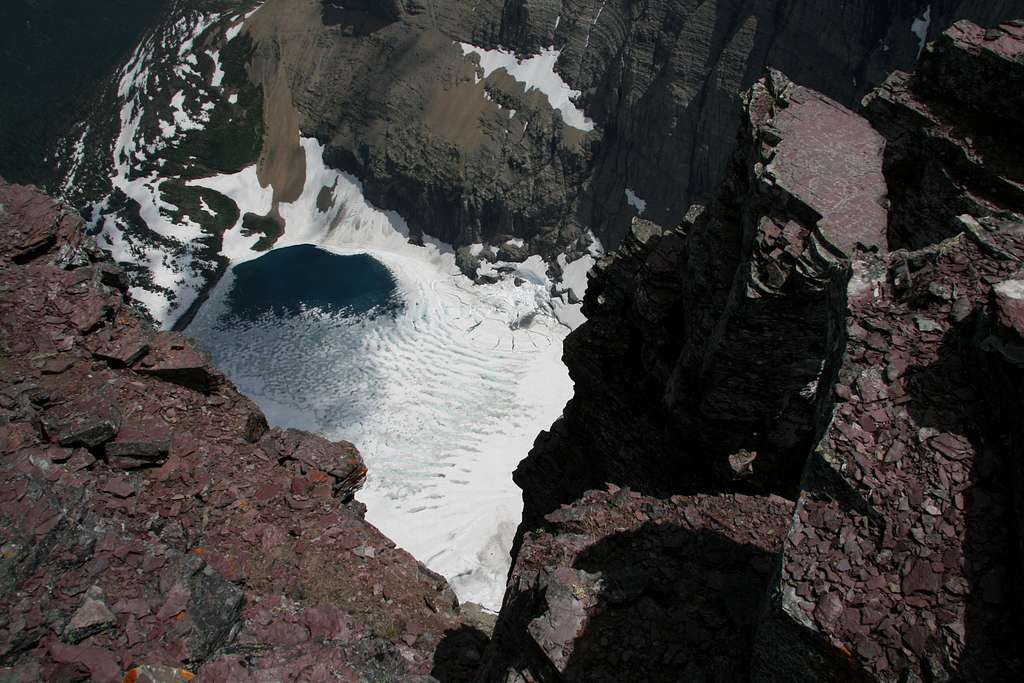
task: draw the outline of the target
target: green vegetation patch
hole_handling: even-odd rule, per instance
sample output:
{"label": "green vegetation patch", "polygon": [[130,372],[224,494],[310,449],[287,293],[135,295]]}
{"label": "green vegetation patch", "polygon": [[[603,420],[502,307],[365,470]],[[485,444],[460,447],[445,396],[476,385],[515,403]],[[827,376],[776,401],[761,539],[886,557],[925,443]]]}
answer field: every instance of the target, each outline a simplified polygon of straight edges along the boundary
{"label": "green vegetation patch", "polygon": [[[249,81],[246,67],[254,49],[251,39],[244,35],[228,43],[220,53],[221,67],[224,71],[223,88],[224,101],[218,102],[203,129],[189,132],[177,147],[165,150],[162,155],[166,163],[165,173],[186,178],[197,178],[217,174],[235,173],[256,162],[262,149],[263,133],[263,90]],[[227,101],[228,93],[234,93],[238,100],[233,104]]]}

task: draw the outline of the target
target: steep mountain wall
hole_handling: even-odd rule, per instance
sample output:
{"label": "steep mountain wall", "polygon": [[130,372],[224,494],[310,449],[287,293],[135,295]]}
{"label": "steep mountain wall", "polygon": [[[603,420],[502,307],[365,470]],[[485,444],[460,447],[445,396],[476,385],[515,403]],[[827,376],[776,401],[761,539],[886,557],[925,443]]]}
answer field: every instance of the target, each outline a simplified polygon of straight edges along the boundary
{"label": "steep mountain wall", "polygon": [[[506,232],[532,240],[535,251],[573,243],[582,228],[591,227],[612,247],[621,240],[638,208],[627,199],[626,188],[645,203],[643,216],[662,224],[678,224],[691,202],[715,189],[734,148],[739,94],[770,66],[850,107],[893,69],[912,66],[925,39],[956,19],[968,18],[990,24],[1024,12],[1022,2],[947,2],[856,0],[835,8],[798,0],[656,0],[640,3],[621,0],[349,3],[341,11],[328,2],[270,0],[252,24],[263,57],[282,65],[276,76],[286,80],[304,131],[329,142],[329,160],[363,179],[370,199],[407,217],[414,228],[461,245]],[[478,81],[458,42],[513,51],[523,58],[553,47],[558,50],[556,71],[579,94],[575,101],[597,125],[589,133],[566,125],[537,92],[527,93],[500,72]]]}
{"label": "steep mountain wall", "polygon": [[[692,209],[680,226],[669,230],[637,219],[620,251],[600,262],[584,301],[589,321],[569,337],[564,357],[577,387],[561,421],[541,437],[514,476],[524,491],[525,509],[505,602],[480,681],[617,680],[639,669],[647,681],[688,679],[829,681],[1018,680],[1023,666],[1012,642],[1023,615],[1020,592],[1010,577],[1020,573],[1024,525],[1019,428],[1020,375],[1023,362],[1024,204],[1017,101],[1024,54],[1024,22],[989,31],[961,21],[928,47],[917,75],[896,72],[865,101],[869,121],[773,71],[745,94],[739,151],[714,204]],[[740,584],[764,600],[754,612]],[[695,618],[676,624],[671,615],[688,608]],[[718,618],[700,616],[703,608],[717,604]],[[694,574],[715,578],[697,586]]]}
{"label": "steep mountain wall", "polygon": [[[705,198],[720,178],[734,148],[740,92],[771,65],[849,107],[893,67],[908,68],[936,28],[964,15],[987,23],[1024,12],[1024,0],[989,2],[855,0],[826,8],[810,0],[573,0],[335,2],[322,0],[175,0],[95,100],[81,104],[85,117],[63,140],[58,156],[62,179],[50,188],[80,208],[126,268],[136,293],[160,323],[186,325],[227,266],[223,234],[260,235],[259,248],[269,248],[286,228],[283,207],[299,198],[310,162],[299,140],[303,135],[318,138],[328,164],[358,177],[367,200],[406,219],[413,242],[429,234],[460,247],[487,241],[498,251],[511,236],[527,242],[504,261],[541,253],[558,276],[558,255],[583,256],[597,237],[609,247],[617,247],[636,215],[663,225],[678,225],[693,198]],[[192,180],[216,174],[232,175],[233,197],[194,185]],[[463,270],[475,277],[475,259],[464,258]]]}

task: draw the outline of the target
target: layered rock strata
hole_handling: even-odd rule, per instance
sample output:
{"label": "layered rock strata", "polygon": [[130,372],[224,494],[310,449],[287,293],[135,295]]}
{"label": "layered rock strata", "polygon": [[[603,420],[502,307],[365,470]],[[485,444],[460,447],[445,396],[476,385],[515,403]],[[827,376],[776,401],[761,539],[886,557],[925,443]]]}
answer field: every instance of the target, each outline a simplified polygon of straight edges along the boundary
{"label": "layered rock strata", "polygon": [[[990,25],[1021,13],[1021,3],[960,0],[889,2],[858,0],[830,13],[817,3],[731,2],[528,1],[347,3],[271,0],[250,22],[256,49],[253,73],[267,95],[268,138],[274,163],[264,165],[264,180],[298,153],[295,126],[326,143],[330,163],[362,178],[368,198],[407,217],[414,232],[436,236],[460,246],[505,233],[526,239],[535,253],[573,245],[583,227],[592,227],[607,246],[617,246],[637,213],[662,225],[677,225],[693,200],[713,194],[734,150],[739,96],[770,66],[850,107],[895,68],[911,68],[924,42],[957,19],[968,18]],[[501,68],[487,74],[476,68],[477,56],[464,56],[460,43],[505,51],[521,60],[548,52],[557,56],[553,70],[575,94],[573,103],[597,124],[593,131],[569,126],[538,90],[526,88]],[[631,202],[626,189],[644,203]]]}
{"label": "layered rock strata", "polygon": [[[1013,641],[1024,605],[1011,577],[1020,575],[1024,500],[1019,428],[1024,261],[1024,202],[1017,193],[1024,167],[1013,154],[1021,124],[1014,91],[997,88],[1017,78],[1024,41],[1020,22],[987,31],[962,21],[927,48],[917,75],[895,73],[865,104],[871,123],[773,72],[746,94],[739,152],[715,204],[694,208],[677,229],[636,220],[622,250],[601,262],[584,302],[589,321],[567,340],[565,358],[578,390],[560,422],[542,436],[515,474],[527,504],[505,603],[481,680],[587,680],[631,673],[644,642],[600,641],[630,659],[605,657],[599,670],[570,665],[574,652],[591,652],[586,620],[604,618],[602,634],[632,623],[610,587],[620,569],[613,553],[592,553],[585,568],[577,558],[585,548],[612,544],[628,523],[592,512],[594,500],[611,507],[613,495],[584,490],[628,486],[649,504],[635,515],[643,533],[659,534],[663,523],[649,511],[704,498],[734,507],[726,518],[674,520],[670,529],[718,529],[722,519],[738,525],[773,504],[776,515],[758,518],[764,534],[749,541],[772,559],[774,571],[757,585],[763,604],[747,613],[757,631],[719,660],[722,647],[713,637],[692,638],[692,624],[682,624],[657,637],[709,663],[692,678],[819,681],[1016,680],[1023,672]],[[668,558],[663,583],[698,580]],[[567,580],[598,587],[566,599]],[[498,642],[518,642],[519,659],[503,656]],[[772,490],[796,501],[791,510],[769,494]],[[640,567],[647,556],[637,546],[630,555]],[[730,600],[711,586],[707,600]],[[574,527],[577,519],[606,521]]]}
{"label": "layered rock strata", "polygon": [[459,628],[458,603],[446,583],[368,524],[353,497],[367,471],[355,447],[296,430],[269,429],[263,413],[217,372],[185,336],[152,331],[128,304],[123,276],[81,231],[82,221],[74,212],[29,187],[0,184],[0,659],[3,680],[119,681],[133,667],[198,669],[207,681],[359,679],[420,680],[431,670],[435,651],[446,630]]}

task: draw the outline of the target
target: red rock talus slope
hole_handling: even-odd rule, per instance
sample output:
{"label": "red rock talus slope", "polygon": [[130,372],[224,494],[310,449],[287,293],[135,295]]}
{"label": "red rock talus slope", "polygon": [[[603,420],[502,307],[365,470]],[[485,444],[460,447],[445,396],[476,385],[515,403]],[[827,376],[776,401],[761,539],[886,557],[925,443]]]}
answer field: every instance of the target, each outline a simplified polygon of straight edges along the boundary
{"label": "red rock talus slope", "polygon": [[122,274],[81,233],[81,218],[33,189],[0,183],[0,679],[19,681],[120,681],[126,670],[139,665],[185,667],[205,681],[289,680],[416,680],[430,671],[434,652],[445,631],[458,625],[458,606],[447,584],[363,521],[362,507],[351,499],[367,472],[355,447],[302,432],[271,429],[259,409],[216,372],[184,336],[151,331],[126,304]]}
{"label": "red rock talus slope", "polygon": [[[1011,156],[1020,145],[1024,113],[1015,105],[1024,83],[1024,27],[1014,24],[989,33],[961,22],[930,47],[918,76],[895,74],[868,102],[868,115],[890,139],[886,163],[893,208],[891,232],[896,242],[919,245],[944,234],[953,236],[913,252],[900,251],[856,265],[847,305],[847,343],[835,390],[834,416],[811,455],[793,523],[783,549],[782,563],[759,653],[765,681],[780,677],[822,680],[844,664],[856,679],[999,680],[1022,673],[1013,633],[1021,616],[1019,587],[1022,496],[1020,412],[1023,408],[1020,380],[1024,361],[1022,302],[1024,290],[1023,156]],[[920,183],[900,184],[912,162]]]}
{"label": "red rock talus slope", "polygon": [[[589,321],[567,341],[565,358],[578,389],[562,420],[541,437],[516,474],[527,504],[509,589],[480,680],[711,680],[886,681],[1021,680],[1020,629],[1024,612],[1024,517],[1024,218],[1021,87],[1024,23],[986,31],[961,22],[926,50],[917,75],[896,74],[866,102],[867,120],[773,72],[747,93],[739,152],[715,204],[692,209],[683,225],[670,229],[637,220],[622,250],[601,262],[584,303]],[[584,493],[607,482],[644,493]],[[731,583],[739,575],[759,601]]]}

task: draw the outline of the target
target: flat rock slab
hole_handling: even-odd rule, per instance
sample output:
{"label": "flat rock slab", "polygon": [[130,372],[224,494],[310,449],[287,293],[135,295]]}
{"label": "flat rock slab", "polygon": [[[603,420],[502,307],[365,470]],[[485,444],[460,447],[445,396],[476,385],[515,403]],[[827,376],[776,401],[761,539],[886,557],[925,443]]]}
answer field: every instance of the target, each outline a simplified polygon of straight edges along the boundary
{"label": "flat rock slab", "polygon": [[105,328],[89,337],[86,345],[95,357],[108,363],[111,367],[120,368],[131,366],[142,358],[149,352],[150,344],[154,334],[142,324],[133,316],[123,316],[116,325]]}
{"label": "flat rock slab", "polygon": [[772,124],[782,138],[770,167],[778,185],[822,216],[819,228],[825,239],[849,257],[857,245],[870,249],[887,250],[886,234],[887,214],[883,204],[887,190],[882,168],[885,140],[866,120],[819,93],[797,86],[788,93],[789,104],[777,111]]}
{"label": "flat rock slab", "polygon": [[359,453],[352,444],[345,442],[331,442],[318,435],[294,429],[282,430],[274,429],[265,435],[261,442],[262,449],[281,464],[292,462],[298,466],[298,474],[308,477],[319,472],[329,475],[332,479],[332,488],[335,495],[342,497],[350,496],[361,487],[365,479],[367,469]]}
{"label": "flat rock slab", "polygon": [[[939,87],[970,107],[993,113],[1012,121],[1019,121],[1024,107],[1024,22],[1017,20],[992,28],[983,28],[968,21],[959,21],[942,34],[929,49],[938,55],[942,64],[941,68],[922,67],[922,74]],[[933,64],[940,60],[931,60]]]}
{"label": "flat rock slab", "polygon": [[64,639],[71,644],[76,644],[94,635],[117,625],[117,618],[102,599],[102,591],[97,597],[89,595],[81,606],[72,617],[64,631]]}
{"label": "flat rock slab", "polygon": [[0,254],[16,262],[24,262],[47,251],[56,244],[58,236],[70,236],[83,223],[78,216],[55,201],[31,187],[2,183],[0,187],[0,232],[5,236],[0,246]]}
{"label": "flat rock slab", "polygon": [[111,391],[102,387],[84,395],[78,396],[47,410],[42,419],[42,423],[48,436],[62,446],[93,448],[112,440],[117,434],[122,424],[122,412]]}
{"label": "flat rock slab", "polygon": [[149,375],[202,392],[208,393],[222,383],[222,377],[213,371],[210,361],[203,353],[199,351],[188,337],[179,333],[161,332],[154,336],[150,344],[149,352],[135,370],[141,374]]}
{"label": "flat rock slab", "polygon": [[158,416],[145,415],[133,417],[124,423],[116,438],[105,445],[105,452],[110,463],[123,469],[158,465],[167,459],[172,445],[173,430]]}

